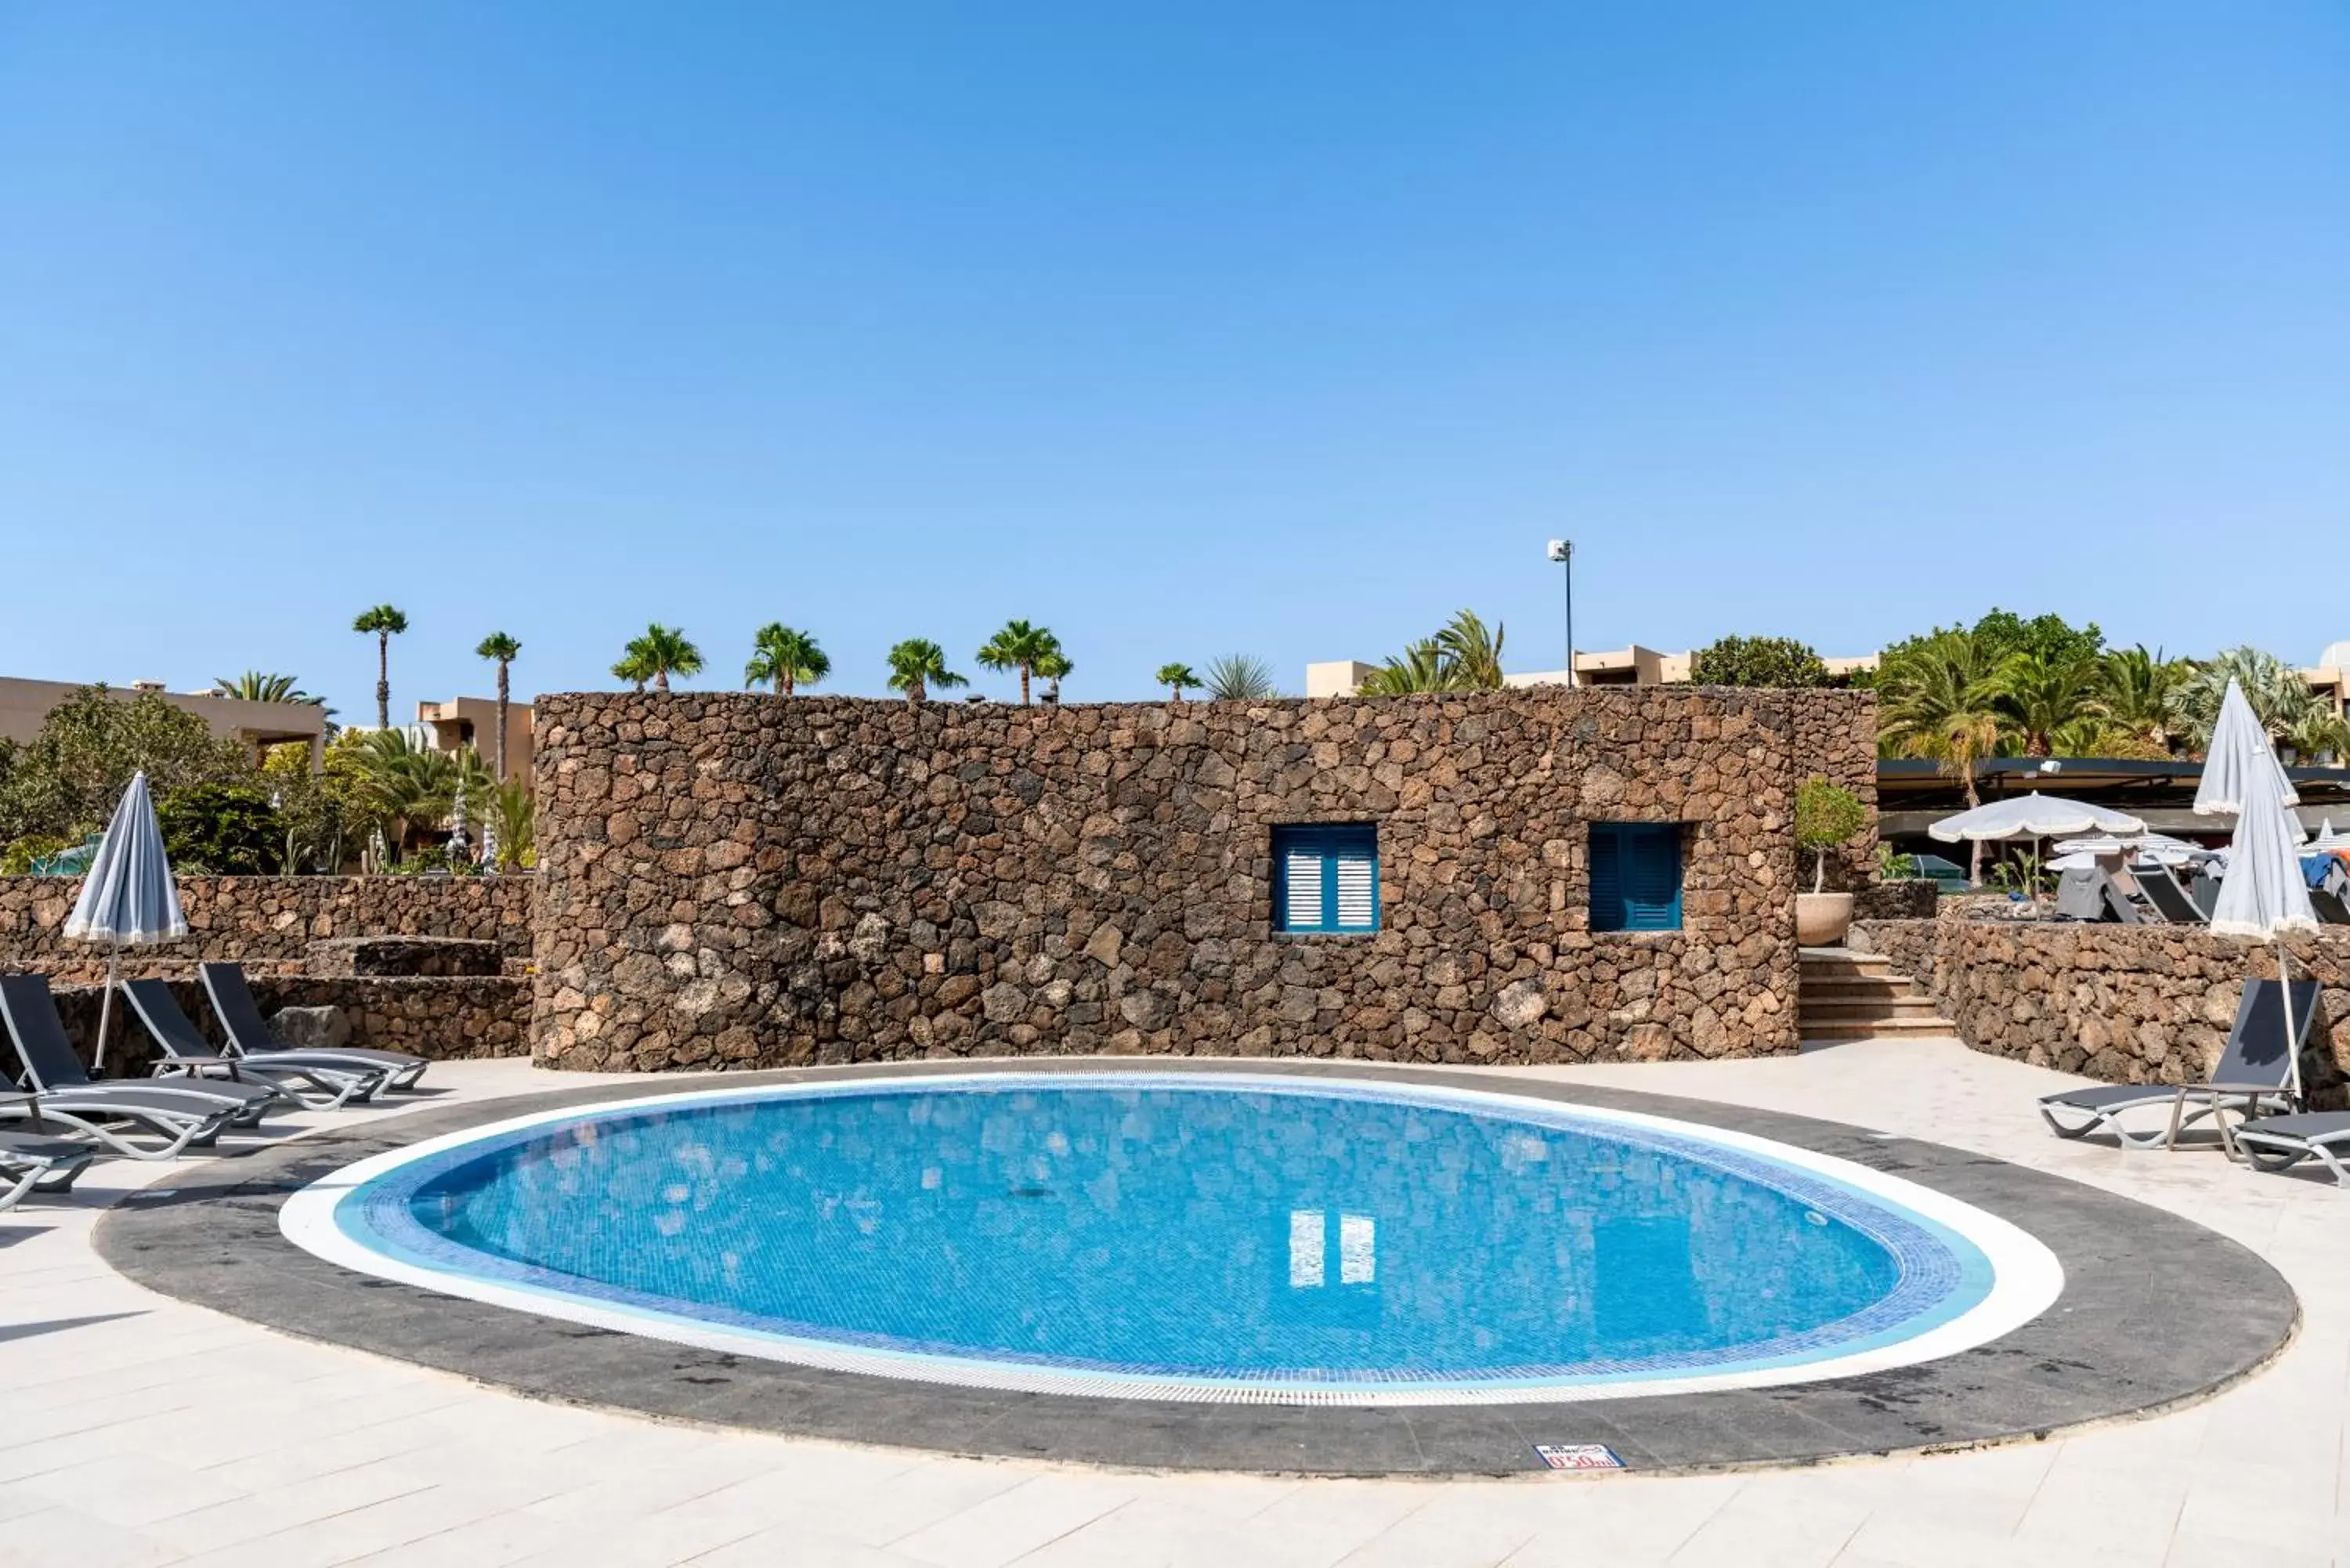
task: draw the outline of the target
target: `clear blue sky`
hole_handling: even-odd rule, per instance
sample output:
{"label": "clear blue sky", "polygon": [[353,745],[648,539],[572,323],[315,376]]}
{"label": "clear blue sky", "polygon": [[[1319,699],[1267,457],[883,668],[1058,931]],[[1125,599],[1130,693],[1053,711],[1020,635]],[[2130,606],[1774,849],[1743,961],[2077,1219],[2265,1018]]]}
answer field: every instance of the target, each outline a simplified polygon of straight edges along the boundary
{"label": "clear blue sky", "polygon": [[1049,623],[1077,661],[1071,699],[1143,697],[1160,661],[1253,650],[1295,686],[1309,658],[1381,657],[1466,604],[1508,624],[1513,668],[1556,667],[1559,587],[1543,540],[1578,539],[1578,641],[1680,649],[1731,630],[1793,634],[1840,653],[2001,605],[2099,619],[2113,636],[2194,652],[2249,639],[2303,662],[2350,626],[2350,11],[2340,4],[1774,5],[960,4],[151,5],[21,2],[0,8],[0,673],[194,686],[248,667],[294,671],[353,721],[370,717],[373,648],[348,622],[380,599],[410,614],[393,661],[396,707],[490,686],[471,647],[494,627],[524,639],[523,691],[592,685],[650,618],[684,626],[733,687],[754,626],[776,618],[819,633],[845,692],[879,693],[888,644],[922,634],[967,657],[1008,616]]}

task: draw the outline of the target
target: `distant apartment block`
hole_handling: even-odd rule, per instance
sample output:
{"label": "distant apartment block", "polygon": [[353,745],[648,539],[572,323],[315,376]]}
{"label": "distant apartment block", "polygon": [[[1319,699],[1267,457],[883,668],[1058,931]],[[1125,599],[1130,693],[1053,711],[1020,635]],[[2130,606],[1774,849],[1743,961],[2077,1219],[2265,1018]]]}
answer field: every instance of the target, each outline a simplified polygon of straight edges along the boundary
{"label": "distant apartment block", "polygon": [[[135,681],[126,687],[107,687],[109,696],[124,701],[152,694],[176,708],[203,719],[215,735],[252,747],[257,758],[271,746],[298,742],[308,747],[313,770],[319,766],[329,721],[324,707],[306,703],[254,701],[223,696],[211,691],[170,692],[156,681]],[[36,739],[49,713],[88,683],[0,678],[0,736],[21,743]]]}
{"label": "distant apartment block", "polygon": [[[432,747],[453,753],[469,745],[475,747],[486,766],[495,767],[496,755],[497,705],[494,698],[459,697],[442,702],[419,701],[416,716]],[[527,702],[509,701],[506,726],[506,776],[527,776],[533,757],[533,707]]]}
{"label": "distant apartment block", "polygon": [[[1667,653],[1636,644],[1620,649],[1598,651],[1577,650],[1574,657],[1575,684],[1584,687],[1643,687],[1690,682],[1694,652]],[[1356,659],[1310,663],[1306,668],[1306,696],[1311,697],[1354,696],[1378,667]],[[1840,683],[1858,672],[1877,669],[1880,656],[1872,655],[1823,659],[1832,680]],[[1507,686],[1517,688],[1567,683],[1564,670],[1513,673],[1504,677]]]}

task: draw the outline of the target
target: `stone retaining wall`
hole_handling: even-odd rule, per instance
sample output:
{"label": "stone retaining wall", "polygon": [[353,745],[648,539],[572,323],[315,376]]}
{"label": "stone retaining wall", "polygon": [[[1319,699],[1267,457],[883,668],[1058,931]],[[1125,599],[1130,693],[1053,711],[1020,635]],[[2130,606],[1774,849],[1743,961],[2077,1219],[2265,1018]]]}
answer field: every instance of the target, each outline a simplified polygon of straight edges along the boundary
{"label": "stone retaining wall", "polygon": [[[1848,943],[1856,950],[1882,954],[1932,992],[1943,1014],[1976,1050],[2115,1082],[2196,1082],[2208,1076],[2232,1024],[2245,977],[2276,977],[2274,946],[2192,928],[1941,919],[1856,922]],[[2350,932],[2329,929],[2287,939],[2296,978],[2314,972],[2325,985],[2321,1021],[2303,1072],[2321,1104],[2344,1101],[2344,1042],[2350,1041]]]}
{"label": "stone retaining wall", "polygon": [[[533,1045],[543,1064],[614,1070],[977,1054],[1123,1051],[1513,1063],[1756,1054],[1795,1048],[1793,791],[1823,772],[1874,803],[1874,703],[1865,693],[1661,688],[1627,691],[1542,689],[1440,698],[1029,708],[709,693],[559,694],[537,701],[538,880]],[[1293,936],[1272,929],[1270,830],[1281,823],[1377,823],[1382,929],[1369,937]],[[1668,933],[1596,933],[1588,929],[1587,825],[1597,819],[1683,823],[1684,929]],[[1868,875],[1874,826],[1835,860],[1839,881]]]}
{"label": "stone retaining wall", "polygon": [[[253,973],[300,970],[313,940],[387,936],[460,937],[495,941],[517,968],[529,953],[533,877],[194,877],[180,878],[179,890],[191,934],[179,944],[123,950],[121,973],[184,975],[198,959],[239,961]],[[79,877],[0,877],[0,970],[42,971],[55,983],[101,981],[107,970],[103,950],[62,938],[62,929],[80,888]]]}
{"label": "stone retaining wall", "polygon": [[[350,1045],[396,1051],[437,1061],[525,1054],[531,984],[523,977],[339,978],[296,975],[252,975],[250,983],[265,1018],[288,1006],[336,1006],[351,1026]],[[118,994],[107,1049],[108,1075],[141,1076],[157,1053]],[[60,987],[55,991],[61,1016],[85,1062],[90,1061],[100,1010],[101,986]],[[200,981],[175,977],[168,982],[181,1005],[213,1041],[224,1038]]]}

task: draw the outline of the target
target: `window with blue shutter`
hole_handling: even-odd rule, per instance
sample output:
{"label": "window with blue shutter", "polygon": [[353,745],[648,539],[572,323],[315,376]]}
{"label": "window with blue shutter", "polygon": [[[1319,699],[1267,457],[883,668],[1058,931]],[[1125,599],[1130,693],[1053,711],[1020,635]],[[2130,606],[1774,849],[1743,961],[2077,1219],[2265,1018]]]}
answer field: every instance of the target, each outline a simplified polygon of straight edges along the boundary
{"label": "window with blue shutter", "polygon": [[1589,929],[1595,931],[1673,930],[1681,928],[1681,830],[1678,824],[1632,823],[1593,823],[1590,827],[1589,857],[1591,897]]}
{"label": "window with blue shutter", "polygon": [[1272,830],[1274,866],[1274,929],[1293,932],[1344,934],[1371,933],[1378,928],[1377,828],[1370,825],[1321,826],[1277,826]]}

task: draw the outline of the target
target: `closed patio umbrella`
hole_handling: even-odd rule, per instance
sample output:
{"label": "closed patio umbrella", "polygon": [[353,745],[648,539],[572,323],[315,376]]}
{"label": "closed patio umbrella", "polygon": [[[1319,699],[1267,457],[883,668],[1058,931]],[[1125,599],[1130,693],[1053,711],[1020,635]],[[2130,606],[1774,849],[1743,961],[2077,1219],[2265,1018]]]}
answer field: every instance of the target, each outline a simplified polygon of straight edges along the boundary
{"label": "closed patio umbrella", "polygon": [[101,1071],[121,946],[168,942],[186,936],[187,929],[143,771],[135,774],[113,814],[63,932],[68,940],[109,943],[108,974],[93,1063]]}
{"label": "closed patio umbrella", "polygon": [[[2264,731],[2235,681],[2230,680],[2216,722],[2193,809],[2199,814],[2237,815],[2224,877],[2209,922],[2213,932],[2276,940],[2279,975],[2290,996],[2288,957],[2281,940],[2283,930],[2318,926],[2300,863],[2303,831],[2292,810],[2298,797]],[[2293,1007],[2285,1006],[2292,1094],[2301,1094],[2300,1042],[2293,1037]]]}

